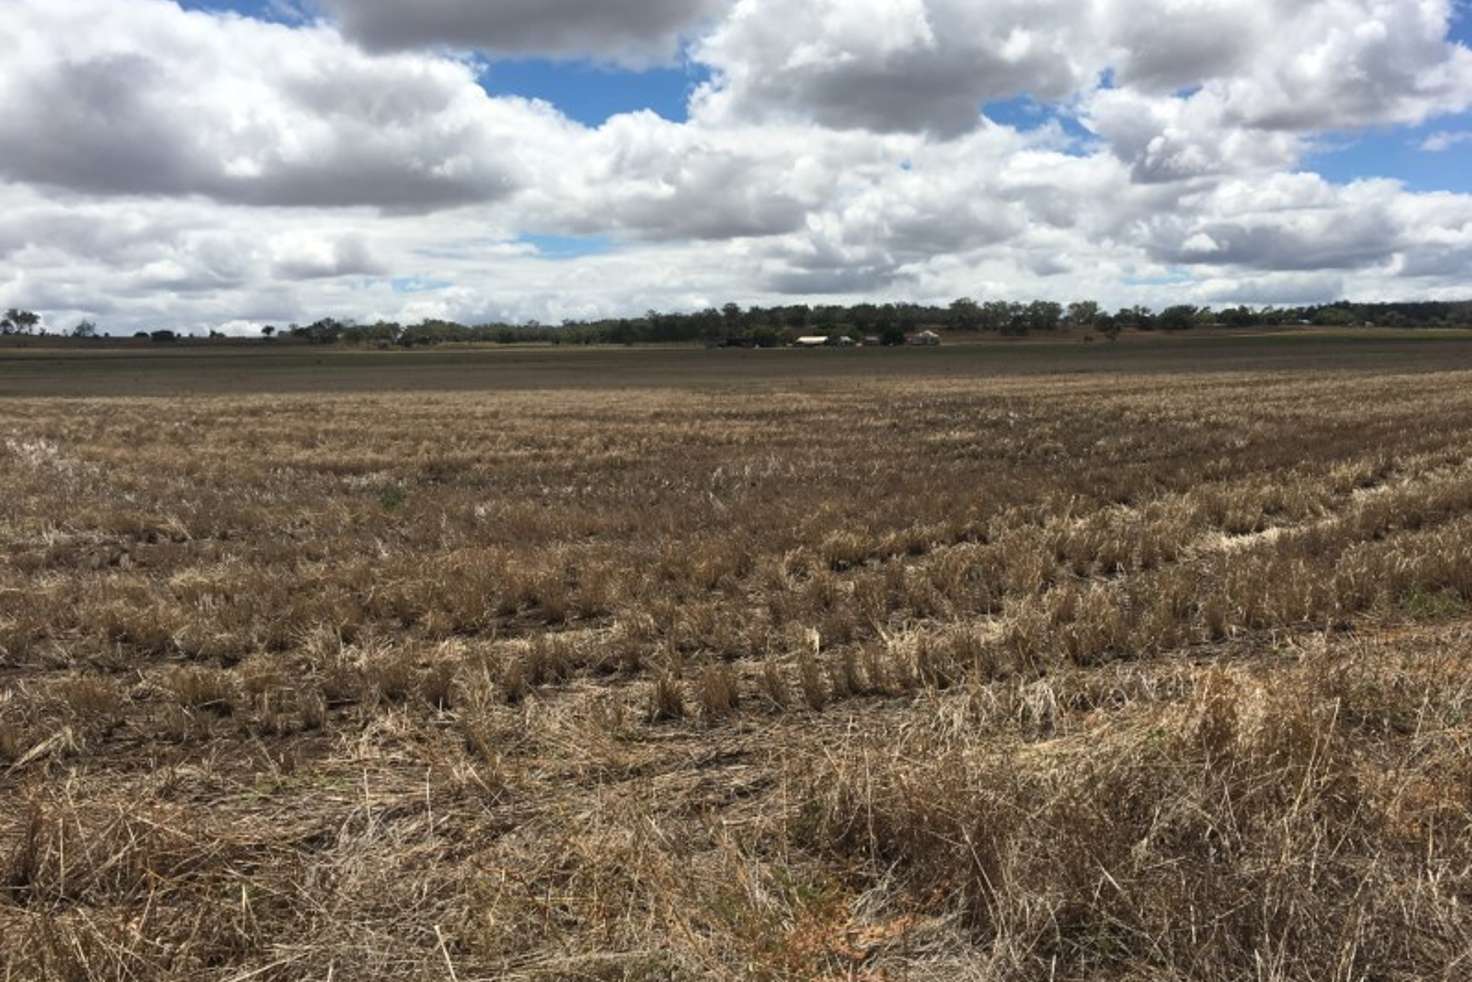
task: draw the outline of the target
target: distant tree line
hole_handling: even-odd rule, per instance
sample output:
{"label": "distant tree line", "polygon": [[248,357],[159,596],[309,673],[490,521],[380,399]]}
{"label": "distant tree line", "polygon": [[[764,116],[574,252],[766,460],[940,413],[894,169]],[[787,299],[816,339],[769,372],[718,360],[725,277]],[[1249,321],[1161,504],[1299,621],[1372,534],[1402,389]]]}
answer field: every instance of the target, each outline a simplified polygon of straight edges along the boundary
{"label": "distant tree line", "polygon": [[[265,326],[259,332],[264,339],[287,338],[306,343],[410,347],[455,342],[598,344],[697,343],[777,347],[805,334],[840,335],[894,344],[923,329],[1017,337],[1076,329],[1114,339],[1124,330],[1176,332],[1205,327],[1242,328],[1297,325],[1403,327],[1472,326],[1472,300],[1361,304],[1341,301],[1333,304],[1256,308],[1241,306],[1219,309],[1181,304],[1157,310],[1142,306],[1124,307],[1110,314],[1092,300],[1063,304],[1042,300],[1029,303],[961,298],[945,306],[900,303],[843,305],[726,306],[689,313],[664,313],[650,309],[643,316],[543,324],[537,322],[467,325],[444,320],[427,320],[409,326],[383,320],[369,325],[327,317],[307,325]],[[7,335],[48,335],[37,313],[13,308],[0,315],[0,333]],[[168,343],[188,337],[167,329],[135,332],[134,339]],[[100,338],[97,324],[85,319],[60,336]],[[210,338],[224,338],[213,330]]]}
{"label": "distant tree line", "polygon": [[1113,338],[1124,330],[1176,332],[1205,327],[1242,328],[1297,325],[1407,327],[1472,326],[1472,301],[1353,304],[1346,302],[1311,306],[1213,309],[1191,305],[1173,305],[1158,311],[1140,305],[1109,313],[1092,300],[1073,303],[986,301],[961,298],[945,306],[906,304],[742,306],[733,303],[692,313],[662,313],[652,309],[640,317],[563,322],[559,325],[494,323],[471,325],[432,319],[411,326],[385,321],[365,325],[328,318],[306,325],[262,328],[263,336],[288,337],[312,343],[416,346],[453,342],[588,344],[693,343],[720,344],[738,340],[756,347],[779,347],[804,334],[841,335],[901,344],[906,334],[925,329],[1016,337],[1079,329]]}

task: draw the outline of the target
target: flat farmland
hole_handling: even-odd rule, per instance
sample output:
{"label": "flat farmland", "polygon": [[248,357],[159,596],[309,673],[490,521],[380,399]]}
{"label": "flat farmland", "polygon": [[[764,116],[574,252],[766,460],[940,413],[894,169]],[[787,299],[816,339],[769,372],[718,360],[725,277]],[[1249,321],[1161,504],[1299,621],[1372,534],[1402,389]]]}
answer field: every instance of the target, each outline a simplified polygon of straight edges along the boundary
{"label": "flat farmland", "polygon": [[67,347],[44,347],[45,339],[24,339],[28,345],[0,346],[0,397],[86,397],[414,392],[458,392],[595,388],[680,388],[760,391],[824,380],[912,380],[1077,374],[1144,374],[1307,371],[1413,371],[1472,365],[1472,330],[1366,331],[1300,331],[1206,336],[1128,335],[1119,342],[1082,343],[1078,338],[960,343],[933,349],[791,350],[705,350],[691,347],[461,346],[391,351],[289,343],[221,344],[74,343]]}
{"label": "flat farmland", "polygon": [[0,977],[22,979],[1298,979],[1465,979],[1472,966],[1472,344],[1463,335],[1305,334],[845,351],[470,349],[399,353],[287,347],[0,351]]}

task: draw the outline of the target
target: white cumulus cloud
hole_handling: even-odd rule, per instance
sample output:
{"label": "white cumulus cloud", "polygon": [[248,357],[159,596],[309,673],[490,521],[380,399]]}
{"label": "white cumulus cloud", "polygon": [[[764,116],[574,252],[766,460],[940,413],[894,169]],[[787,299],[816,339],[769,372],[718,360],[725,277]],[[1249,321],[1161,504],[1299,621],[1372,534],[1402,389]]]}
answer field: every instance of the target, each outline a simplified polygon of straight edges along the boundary
{"label": "white cumulus cloud", "polygon": [[346,35],[375,49],[403,49],[435,44],[515,56],[585,57],[638,64],[668,59],[676,53],[680,39],[725,6],[728,0],[471,0],[323,0],[326,9],[338,18]]}

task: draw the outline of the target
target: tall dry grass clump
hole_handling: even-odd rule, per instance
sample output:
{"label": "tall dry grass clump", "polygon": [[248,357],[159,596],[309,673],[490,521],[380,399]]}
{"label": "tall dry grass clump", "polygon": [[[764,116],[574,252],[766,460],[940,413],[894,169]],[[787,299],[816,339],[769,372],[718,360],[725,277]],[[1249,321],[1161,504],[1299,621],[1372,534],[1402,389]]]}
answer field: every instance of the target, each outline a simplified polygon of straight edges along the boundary
{"label": "tall dry grass clump", "polygon": [[1459,897],[1472,856],[1465,832],[1472,805],[1465,713],[1469,693],[1455,655],[1405,659],[1355,645],[1276,673],[1227,669],[1201,671],[1188,697],[1164,707],[1145,708],[1063,738],[1027,743],[975,740],[963,731],[860,735],[845,751],[817,758],[805,777],[791,832],[798,842],[842,862],[896,904],[961,918],[991,977],[1440,978],[1470,950],[1472,921]]}

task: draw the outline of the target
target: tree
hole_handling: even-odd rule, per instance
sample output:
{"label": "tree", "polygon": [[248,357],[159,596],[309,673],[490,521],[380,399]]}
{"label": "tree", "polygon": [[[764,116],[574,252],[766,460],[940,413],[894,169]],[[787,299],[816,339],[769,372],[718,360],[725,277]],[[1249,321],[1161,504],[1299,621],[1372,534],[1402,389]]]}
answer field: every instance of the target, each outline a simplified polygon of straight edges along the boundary
{"label": "tree", "polygon": [[1116,342],[1124,326],[1118,318],[1103,313],[1096,321],[1096,329],[1112,342]]}
{"label": "tree", "polygon": [[980,312],[980,326],[983,331],[1003,334],[1010,333],[1009,327],[1012,318],[1011,307],[1006,301],[989,301],[982,305]]}
{"label": "tree", "polygon": [[1031,326],[1028,313],[1028,307],[1020,302],[1012,302],[1004,304],[1005,310],[1002,316],[1001,334],[1011,336],[1023,336],[1027,334]]}
{"label": "tree", "polygon": [[833,305],[823,305],[812,312],[811,323],[822,333],[827,333],[842,321],[845,308]]}
{"label": "tree", "polygon": [[1121,328],[1132,327],[1138,330],[1147,331],[1153,330],[1155,325],[1155,316],[1149,308],[1137,305],[1132,307],[1122,308],[1115,314],[1115,319]]}
{"label": "tree", "polygon": [[893,313],[892,308],[885,310],[871,303],[864,303],[850,307],[847,314],[847,320],[852,324],[866,331],[882,323],[885,318]]}
{"label": "tree", "polygon": [[1217,315],[1218,322],[1228,327],[1241,328],[1255,326],[1259,321],[1258,315],[1244,304],[1237,307],[1224,310]]}
{"label": "tree", "polygon": [[891,315],[907,334],[917,329],[920,325],[920,310],[914,306],[907,304],[886,304],[883,309]]}
{"label": "tree", "polygon": [[980,329],[982,322],[982,309],[973,299],[963,297],[952,302],[949,307],[950,322],[953,329],[963,331],[976,331]]}
{"label": "tree", "polygon": [[906,343],[907,337],[903,326],[895,322],[887,322],[880,327],[879,332],[880,343],[885,346],[901,346]]}
{"label": "tree", "polygon": [[750,334],[751,344],[759,348],[775,348],[781,346],[784,340],[784,334],[775,327],[768,325],[755,328]]}
{"label": "tree", "polygon": [[1053,331],[1057,329],[1063,316],[1063,307],[1055,302],[1038,300],[1026,306],[1024,317],[1028,329],[1034,331]]}
{"label": "tree", "polygon": [[1089,301],[1082,301],[1070,304],[1067,311],[1067,318],[1071,327],[1088,330],[1094,327],[1099,318],[1100,312],[1100,306],[1097,302]]}
{"label": "tree", "polygon": [[3,334],[31,334],[40,321],[39,315],[32,312],[15,308],[8,309],[0,322],[3,326]]}
{"label": "tree", "polygon": [[1176,331],[1187,330],[1195,326],[1197,322],[1198,309],[1192,305],[1176,305],[1167,308],[1160,313],[1156,319],[1156,324],[1160,329],[1168,331]]}
{"label": "tree", "polygon": [[805,330],[812,318],[812,309],[806,305],[792,305],[787,308],[783,316],[783,325],[791,330],[798,331]]}
{"label": "tree", "polygon": [[276,332],[276,328],[270,324],[262,327],[260,332],[265,339],[270,340]]}
{"label": "tree", "polygon": [[385,345],[396,343],[403,331],[402,326],[396,322],[381,320],[366,328],[362,328],[359,332],[363,340],[377,344]]}
{"label": "tree", "polygon": [[1314,324],[1318,326],[1348,326],[1354,323],[1355,319],[1352,311],[1346,307],[1336,305],[1319,309],[1313,317]]}
{"label": "tree", "polygon": [[709,345],[717,344],[724,338],[735,331],[736,318],[740,318],[739,307],[734,318],[728,314],[712,308],[708,308],[695,318],[702,340]]}
{"label": "tree", "polygon": [[293,325],[291,329],[291,334],[314,344],[329,344],[337,341],[345,328],[351,325],[333,318],[323,318],[305,327]]}
{"label": "tree", "polygon": [[74,338],[85,339],[93,339],[98,337],[98,333],[96,323],[85,319],[78,322],[73,328],[70,336]]}

